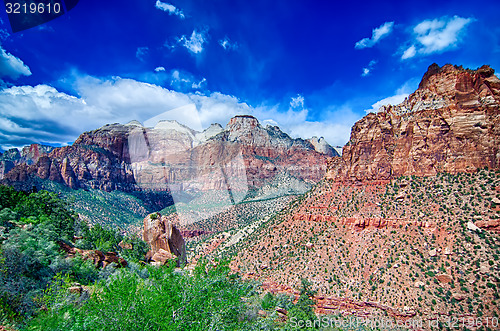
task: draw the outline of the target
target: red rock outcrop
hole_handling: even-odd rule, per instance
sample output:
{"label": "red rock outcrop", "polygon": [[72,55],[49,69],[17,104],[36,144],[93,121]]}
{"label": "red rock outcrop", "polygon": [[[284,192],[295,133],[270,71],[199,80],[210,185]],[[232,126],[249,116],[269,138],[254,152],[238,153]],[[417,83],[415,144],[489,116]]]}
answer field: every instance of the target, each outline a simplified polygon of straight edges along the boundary
{"label": "red rock outcrop", "polygon": [[500,169],[500,79],[494,75],[494,70],[487,66],[474,70],[448,65],[442,67],[432,64],[424,76],[417,90],[398,106],[383,106],[377,114],[371,113],[364,117],[353,126],[350,140],[343,149],[342,158],[333,158],[328,167],[327,178],[342,181],[352,182],[370,180],[385,180],[405,175],[429,176],[441,172],[453,173],[470,172],[483,167]]}
{"label": "red rock outcrop", "polygon": [[154,213],[149,215],[144,219],[143,240],[150,245],[151,249],[148,255],[153,261],[164,264],[169,260],[176,257],[178,258],[177,265],[182,265],[186,263],[186,257],[185,242],[178,228],[166,217],[158,213]]}
{"label": "red rock outcrop", "polygon": [[93,263],[96,268],[104,268],[114,262],[115,268],[126,267],[128,262],[122,258],[118,256],[115,252],[104,252],[97,250],[84,250],[71,246],[61,241],[58,243],[61,249],[67,253],[69,257],[74,257],[78,254],[82,256],[83,260],[89,260]]}
{"label": "red rock outcrop", "polygon": [[17,165],[24,164],[30,165],[36,163],[42,156],[46,155],[51,152],[55,148],[48,146],[37,144],[31,144],[33,145],[25,146],[20,152],[17,148],[13,148],[7,151],[0,155],[0,179],[3,179],[7,173]]}

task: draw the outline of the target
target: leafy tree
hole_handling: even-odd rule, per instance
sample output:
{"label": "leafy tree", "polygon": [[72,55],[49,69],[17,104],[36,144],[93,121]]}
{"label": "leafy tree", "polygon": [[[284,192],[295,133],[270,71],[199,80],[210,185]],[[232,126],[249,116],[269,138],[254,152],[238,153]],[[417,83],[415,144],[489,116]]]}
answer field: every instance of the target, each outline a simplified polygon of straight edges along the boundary
{"label": "leafy tree", "polygon": [[269,292],[267,292],[262,301],[262,303],[261,305],[264,310],[267,310],[275,307],[276,306],[274,296]]}
{"label": "leafy tree", "polygon": [[52,223],[56,232],[61,238],[72,239],[75,233],[74,229],[76,221],[76,215],[68,209],[67,203],[60,199],[56,193],[43,190],[38,192],[27,195],[23,195],[17,204],[14,210],[20,214],[23,217],[27,218],[32,217],[39,218],[43,216],[43,221]]}
{"label": "leafy tree", "polygon": [[99,250],[104,252],[113,251],[117,252],[120,250],[119,243],[123,238],[123,237],[119,232],[108,227],[104,227],[99,224],[97,224],[89,228],[88,226],[82,227],[79,231],[83,239],[77,241],[77,246],[83,249],[94,249]]}

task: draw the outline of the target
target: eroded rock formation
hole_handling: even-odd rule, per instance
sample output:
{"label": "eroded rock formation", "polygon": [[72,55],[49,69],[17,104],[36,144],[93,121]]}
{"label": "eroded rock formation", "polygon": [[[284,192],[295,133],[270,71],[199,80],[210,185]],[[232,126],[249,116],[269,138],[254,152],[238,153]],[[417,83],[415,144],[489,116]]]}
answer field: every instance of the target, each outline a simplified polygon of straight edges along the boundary
{"label": "eroded rock formation", "polygon": [[[47,150],[31,147],[21,153],[17,149],[4,153],[5,162],[0,164],[0,172],[6,184],[17,184],[20,188],[29,189],[41,179],[58,182],[71,188],[98,189],[108,191],[119,190],[127,192],[145,190],[167,191],[206,190],[232,190],[240,186],[251,189],[260,187],[283,171],[310,183],[316,183],[324,176],[328,157],[336,153],[323,139],[314,139],[310,142],[302,139],[293,139],[276,127],[271,126],[263,127],[253,116],[236,116],[230,120],[225,129],[215,123],[202,132],[197,132],[174,121],[160,121],[154,128],[146,128],[135,120],[125,125],[111,124],[96,130],[84,133],[70,146]],[[242,183],[228,183],[229,178],[238,178]],[[19,161],[11,162],[12,157]]]}
{"label": "eroded rock formation", "polygon": [[70,257],[74,257],[78,254],[82,256],[83,260],[89,260],[93,263],[96,268],[104,268],[109,265],[113,265],[117,268],[124,267],[128,266],[126,260],[120,257],[114,252],[103,252],[99,250],[83,250],[72,246],[64,242],[60,241],[58,243],[61,249]]}
{"label": "eroded rock formation", "polygon": [[151,249],[146,256],[151,260],[163,264],[174,258],[178,258],[177,262],[179,266],[186,263],[186,257],[185,242],[178,228],[166,217],[158,213],[154,213],[149,215],[144,219],[143,240],[150,245]]}

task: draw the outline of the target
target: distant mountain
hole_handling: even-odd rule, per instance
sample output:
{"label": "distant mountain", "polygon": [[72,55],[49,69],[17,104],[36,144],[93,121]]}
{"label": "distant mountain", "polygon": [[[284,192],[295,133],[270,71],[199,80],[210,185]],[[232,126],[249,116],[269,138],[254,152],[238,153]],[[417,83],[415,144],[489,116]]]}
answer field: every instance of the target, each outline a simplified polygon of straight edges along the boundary
{"label": "distant mountain", "polygon": [[[11,184],[23,189],[44,186],[44,181],[52,181],[74,189],[96,189],[109,192],[117,190],[132,193],[141,192],[140,199],[155,200],[154,194],[162,192],[173,196],[173,200],[160,195],[159,199],[164,201],[149,202],[161,209],[174,201],[188,203],[201,192],[216,191],[222,195],[215,200],[228,204],[234,204],[253,194],[264,185],[271,182],[276,175],[286,172],[303,183],[283,192],[303,193],[297,191],[297,187],[307,188],[316,183],[324,176],[328,158],[336,153],[322,138],[311,141],[292,138],[275,126],[263,127],[253,116],[235,116],[224,128],[218,124],[213,124],[202,132],[198,132],[174,121],[160,121],[154,128],[149,128],[136,121],[125,124],[110,124],[93,131],[83,133],[71,146],[56,148],[37,147],[38,153],[30,153],[14,150],[4,153],[3,183]],[[8,156],[17,152],[20,156]],[[18,160],[11,163],[10,159]]]}
{"label": "distant mountain", "polygon": [[36,163],[40,157],[49,153],[54,149],[54,147],[37,144],[33,144],[29,146],[26,146],[19,151],[17,148],[13,148],[6,151],[0,154],[0,180],[15,166],[21,164],[25,164],[30,165]]}

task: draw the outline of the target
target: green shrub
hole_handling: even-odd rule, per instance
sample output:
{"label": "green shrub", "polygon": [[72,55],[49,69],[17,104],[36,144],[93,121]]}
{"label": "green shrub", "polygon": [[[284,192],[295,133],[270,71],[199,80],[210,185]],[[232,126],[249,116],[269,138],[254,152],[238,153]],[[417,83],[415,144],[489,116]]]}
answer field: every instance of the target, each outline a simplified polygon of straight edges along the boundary
{"label": "green shrub", "polygon": [[42,313],[27,324],[29,330],[139,330],[247,330],[249,322],[241,321],[241,315],[244,310],[244,304],[240,298],[248,294],[252,287],[238,280],[236,276],[230,274],[227,263],[219,263],[215,265],[200,263],[193,276],[182,273],[174,272],[174,265],[158,268],[146,266],[147,277],[136,271],[124,269],[111,276],[109,280],[99,282],[95,291],[88,301],[80,305],[51,306],[48,311]]}
{"label": "green shrub", "polygon": [[274,297],[269,291],[264,297],[261,304],[263,310],[268,310],[275,307],[276,306]]}

